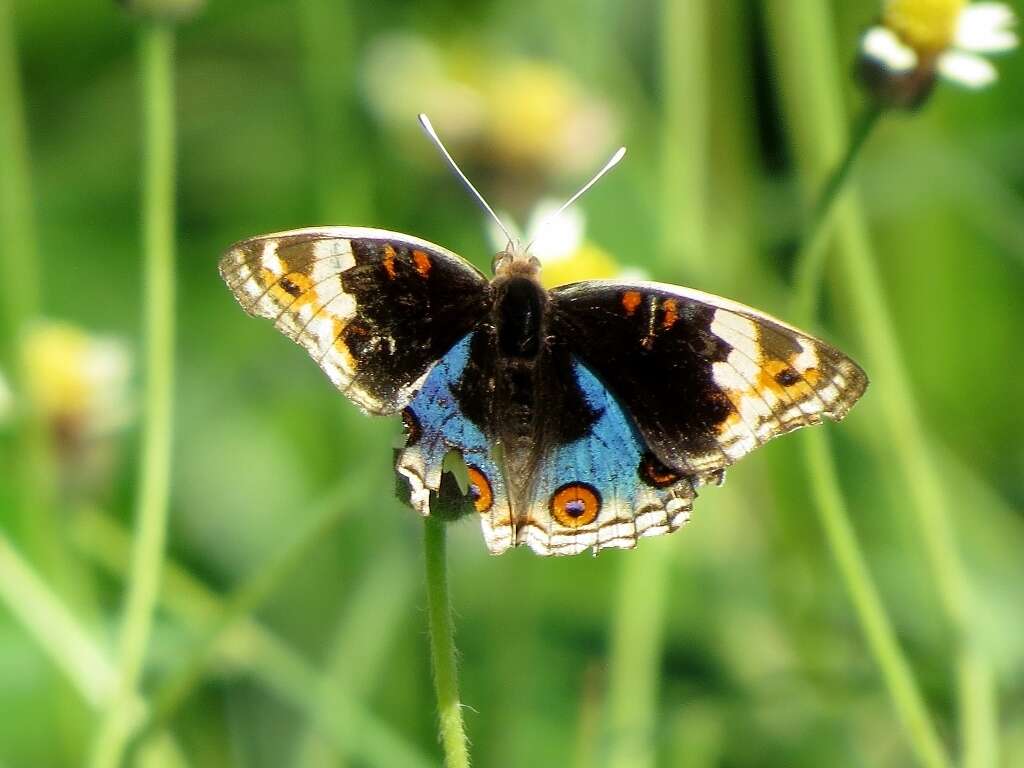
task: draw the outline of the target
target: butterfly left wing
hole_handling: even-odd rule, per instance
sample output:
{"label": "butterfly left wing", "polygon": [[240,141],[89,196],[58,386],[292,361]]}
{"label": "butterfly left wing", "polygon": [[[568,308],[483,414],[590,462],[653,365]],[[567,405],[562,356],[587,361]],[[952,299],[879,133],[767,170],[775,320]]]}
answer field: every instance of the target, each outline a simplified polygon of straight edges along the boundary
{"label": "butterfly left wing", "polygon": [[833,347],[755,309],[708,294],[665,284],[586,281],[551,290],[552,311],[551,334],[570,343],[573,352],[595,374],[630,415],[648,447],[662,464],[699,482],[717,482],[726,467],[766,441],[797,428],[820,422],[823,417],[841,420],[866,389],[868,379],[858,365]]}
{"label": "butterfly left wing", "polygon": [[322,227],[296,230],[247,239],[232,246],[220,262],[220,274],[247,313],[273,320],[276,327],[309,352],[339,390],[367,411],[379,414],[394,413],[408,404],[430,367],[479,321],[489,306],[488,281],[478,270],[452,252],[418,238],[382,230],[348,227]]}

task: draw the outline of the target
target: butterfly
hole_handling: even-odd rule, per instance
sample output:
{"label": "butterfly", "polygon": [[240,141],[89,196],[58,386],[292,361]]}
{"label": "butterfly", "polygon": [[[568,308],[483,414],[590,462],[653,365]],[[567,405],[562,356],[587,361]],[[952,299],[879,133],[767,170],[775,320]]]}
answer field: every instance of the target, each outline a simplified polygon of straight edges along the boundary
{"label": "butterfly", "polygon": [[[465,464],[468,500],[480,519],[486,544],[493,555],[523,544],[542,556],[635,547],[638,538],[673,532],[689,519],[698,486],[722,483],[726,467],[774,437],[827,418],[841,420],[866,389],[867,377],[855,362],[831,346],[756,309],[695,290],[655,282],[583,281],[546,290],[539,281],[540,262],[514,240],[494,257],[492,279],[450,250],[407,234],[358,227],[314,227],[254,237],[233,245],[219,263],[221,276],[247,313],[272,320],[279,330],[306,349],[340,391],[370,415],[402,414],[406,439],[394,466],[417,512],[429,516],[441,490],[446,457],[454,451]],[[615,163],[610,162],[570,203]]]}

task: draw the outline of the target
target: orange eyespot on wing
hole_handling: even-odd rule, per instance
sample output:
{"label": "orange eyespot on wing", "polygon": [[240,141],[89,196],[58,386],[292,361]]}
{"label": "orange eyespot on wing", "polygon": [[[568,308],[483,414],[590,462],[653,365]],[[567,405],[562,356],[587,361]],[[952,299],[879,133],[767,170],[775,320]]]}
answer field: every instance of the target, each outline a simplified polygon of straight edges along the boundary
{"label": "orange eyespot on wing", "polygon": [[551,514],[559,524],[573,529],[590,524],[596,519],[600,511],[601,505],[600,495],[595,488],[586,484],[578,483],[570,483],[559,488],[551,497]]}

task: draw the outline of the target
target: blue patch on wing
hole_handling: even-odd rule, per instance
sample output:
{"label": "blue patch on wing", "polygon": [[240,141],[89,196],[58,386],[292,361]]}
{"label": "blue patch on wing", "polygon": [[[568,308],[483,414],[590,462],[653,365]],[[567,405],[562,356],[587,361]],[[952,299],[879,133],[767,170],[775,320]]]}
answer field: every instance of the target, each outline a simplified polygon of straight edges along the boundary
{"label": "blue patch on wing", "polygon": [[453,390],[461,378],[468,361],[473,334],[468,334],[457,342],[431,370],[418,393],[407,408],[415,422],[413,433],[418,437],[398,455],[397,471],[409,480],[412,505],[423,515],[429,514],[431,492],[436,493],[440,487],[444,458],[449,451],[458,450],[469,471],[470,491],[477,509],[481,514],[488,546],[492,552],[499,552],[511,546],[511,519],[504,479],[490,453],[491,445],[483,433],[461,410]]}
{"label": "blue patch on wing", "polygon": [[[516,531],[516,543],[526,543],[539,554],[575,554],[590,548],[631,548],[639,537],[666,533],[679,527],[687,518],[693,491],[689,481],[681,477],[663,487],[655,487],[640,480],[640,466],[647,452],[646,444],[617,400],[585,365],[573,358],[572,369],[580,391],[597,418],[585,435],[569,443],[549,448],[536,469],[528,512]],[[592,498],[589,493],[595,493],[598,504],[597,515],[588,515]]]}
{"label": "blue patch on wing", "polygon": [[549,493],[558,487],[571,482],[585,483],[593,486],[602,494],[604,505],[633,507],[642,489],[638,478],[638,467],[645,450],[642,441],[617,401],[597,378],[579,361],[573,360],[572,370],[581,391],[591,410],[599,415],[586,435],[572,442],[553,449],[542,460],[537,472],[537,496],[543,489]]}

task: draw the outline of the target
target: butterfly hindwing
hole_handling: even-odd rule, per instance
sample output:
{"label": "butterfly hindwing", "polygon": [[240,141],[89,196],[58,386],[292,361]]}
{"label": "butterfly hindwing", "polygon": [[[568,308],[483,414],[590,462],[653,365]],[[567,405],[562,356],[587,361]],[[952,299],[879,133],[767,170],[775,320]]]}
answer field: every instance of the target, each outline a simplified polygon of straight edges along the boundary
{"label": "butterfly hindwing", "polygon": [[585,404],[595,417],[585,433],[566,443],[543,443],[540,459],[536,464],[525,508],[516,515],[516,543],[528,545],[534,552],[544,555],[567,555],[605,548],[633,548],[638,538],[675,531],[688,519],[695,493],[688,478],[663,466],[650,452],[619,403],[585,365],[574,359],[563,375],[572,377]]}
{"label": "butterfly hindwing", "polygon": [[703,482],[719,480],[723,469],[767,440],[799,427],[820,422],[823,417],[841,420],[868,385],[864,373],[853,361],[825,343],[753,309],[700,292],[663,284],[587,281],[551,290],[552,310],[551,333],[570,340],[574,353],[603,383],[628,412],[647,445],[661,463]]}
{"label": "butterfly hindwing", "polygon": [[403,412],[406,430],[406,446],[399,454],[395,470],[408,481],[411,505],[424,516],[431,513],[431,503],[441,488],[444,459],[450,451],[458,451],[467,469],[469,497],[480,516],[488,550],[498,555],[514,544],[510,498],[504,474],[492,454],[493,443],[463,409],[457,390],[464,377],[469,359],[473,333],[461,338],[431,370],[418,393]]}
{"label": "butterfly hindwing", "polygon": [[273,320],[278,329],[305,348],[342,392],[367,411],[380,414],[396,412],[408,403],[428,369],[479,321],[488,308],[488,280],[476,269],[452,252],[417,238],[381,230],[344,227],[325,227],[296,230],[249,239],[232,246],[220,262],[220,273],[247,313]]}

